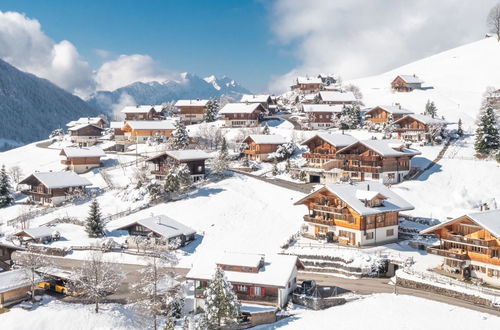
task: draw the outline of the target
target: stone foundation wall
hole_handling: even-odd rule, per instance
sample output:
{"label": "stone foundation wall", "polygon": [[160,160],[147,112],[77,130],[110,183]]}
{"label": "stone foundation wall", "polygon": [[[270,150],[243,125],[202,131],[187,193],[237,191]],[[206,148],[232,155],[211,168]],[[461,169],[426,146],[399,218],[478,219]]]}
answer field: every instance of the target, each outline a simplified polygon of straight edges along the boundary
{"label": "stone foundation wall", "polygon": [[341,297],[322,298],[315,298],[310,296],[294,294],[292,296],[292,302],[295,304],[301,305],[314,310],[319,310],[328,308],[346,303],[345,299]]}

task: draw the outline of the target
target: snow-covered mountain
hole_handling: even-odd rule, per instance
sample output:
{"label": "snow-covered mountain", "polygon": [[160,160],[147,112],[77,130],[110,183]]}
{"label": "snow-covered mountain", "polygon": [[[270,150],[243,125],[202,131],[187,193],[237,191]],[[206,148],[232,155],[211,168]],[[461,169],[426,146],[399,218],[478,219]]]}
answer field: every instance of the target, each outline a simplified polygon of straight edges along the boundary
{"label": "snow-covered mountain", "polygon": [[199,98],[206,98],[219,97],[223,95],[229,96],[235,99],[239,99],[242,94],[251,93],[247,89],[243,87],[234,80],[228,77],[224,77],[218,78],[213,75],[205,78],[201,78],[195,75],[187,73],[182,73],[177,80],[169,80],[161,82],[156,81],[148,82],[136,82],[113,91],[99,91],[92,96],[87,102],[105,112],[112,114],[114,105],[123,103],[124,95],[129,102],[134,102],[138,104],[159,104],[180,99]]}
{"label": "snow-covered mountain", "polygon": [[67,122],[85,116],[95,116],[100,113],[97,109],[91,106],[78,97],[67,92],[45,79],[39,78],[31,74],[21,71],[0,59],[0,151],[35,141],[47,138],[51,131],[57,128],[63,128]]}
{"label": "snow-covered mountain", "polygon": [[[397,103],[418,113],[423,111],[427,100],[434,101],[438,109],[438,116],[444,115],[448,121],[457,121],[460,117],[466,126],[472,125],[477,115],[481,102],[482,96],[488,86],[500,87],[500,43],[494,38],[485,38],[411,63],[379,75],[350,81],[361,88],[364,103],[369,106]],[[391,91],[390,84],[393,79],[400,74],[410,75],[415,74],[424,81],[425,90],[418,90],[408,93],[395,93]]]}

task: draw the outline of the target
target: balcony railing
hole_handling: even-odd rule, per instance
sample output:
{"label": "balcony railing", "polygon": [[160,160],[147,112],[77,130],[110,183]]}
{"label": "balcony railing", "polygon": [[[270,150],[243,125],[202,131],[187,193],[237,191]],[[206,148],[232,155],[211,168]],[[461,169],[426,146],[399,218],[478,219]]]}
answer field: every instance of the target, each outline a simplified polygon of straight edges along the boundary
{"label": "balcony railing", "polygon": [[448,250],[444,249],[444,247],[429,247],[428,246],[427,251],[432,254],[441,256],[453,259],[463,260],[467,260],[468,258],[466,251],[458,249]]}
{"label": "balcony railing", "polygon": [[342,214],[342,208],[336,208],[331,206],[317,205],[317,204],[313,206],[313,210],[323,212],[329,213]]}
{"label": "balcony railing", "polygon": [[357,166],[344,166],[342,170],[354,172],[371,173],[381,173],[382,168],[380,167],[375,167]]}
{"label": "balcony railing", "polygon": [[304,221],[309,222],[326,225],[332,226],[336,225],[335,221],[343,221],[351,223],[355,223],[355,218],[351,215],[346,215],[334,214],[332,218],[333,219],[326,219],[321,217],[306,215],[304,217]]}
{"label": "balcony railing", "polygon": [[378,156],[361,156],[357,154],[338,154],[338,157],[344,159],[352,160],[367,161],[380,161],[382,157]]}
{"label": "balcony railing", "polygon": [[488,240],[469,238],[459,235],[458,235],[451,234],[447,236],[449,237],[443,238],[443,241],[447,241],[445,240],[461,243],[470,245],[474,245],[484,247],[488,247],[495,246],[496,244],[496,240],[494,239]]}
{"label": "balcony railing", "polygon": [[335,153],[328,154],[314,153],[305,153],[301,155],[303,156],[301,157],[308,159],[312,158],[317,159],[337,159],[337,157]]}
{"label": "balcony railing", "polygon": [[242,151],[246,154],[251,154],[251,155],[259,153],[255,150],[244,149],[246,150]]}

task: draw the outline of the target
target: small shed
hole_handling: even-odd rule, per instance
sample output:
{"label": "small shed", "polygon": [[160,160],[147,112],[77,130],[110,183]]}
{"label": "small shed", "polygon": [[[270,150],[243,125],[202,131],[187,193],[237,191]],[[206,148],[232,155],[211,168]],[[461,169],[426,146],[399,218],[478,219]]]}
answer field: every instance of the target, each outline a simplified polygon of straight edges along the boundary
{"label": "small shed", "polygon": [[25,229],[18,232],[13,235],[17,237],[21,240],[25,242],[31,241],[36,243],[40,243],[49,242],[60,237],[59,232],[55,231],[54,228],[43,226],[37,227]]}
{"label": "small shed", "polygon": [[31,282],[27,272],[24,268],[15,270],[0,272],[0,308],[4,308],[20,302],[28,298],[28,293],[31,289]]}

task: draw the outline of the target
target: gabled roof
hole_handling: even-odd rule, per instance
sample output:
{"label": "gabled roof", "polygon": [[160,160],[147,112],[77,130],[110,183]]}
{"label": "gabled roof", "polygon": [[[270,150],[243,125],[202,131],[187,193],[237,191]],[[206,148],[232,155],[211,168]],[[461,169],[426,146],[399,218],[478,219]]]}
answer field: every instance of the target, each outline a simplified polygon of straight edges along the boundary
{"label": "gabled roof", "polygon": [[[29,273],[28,269],[16,269],[14,270],[0,272],[0,293],[2,293],[21,288],[30,286],[31,284]],[[38,278],[38,275],[35,276]]]}
{"label": "gabled roof", "polygon": [[335,113],[340,113],[344,110],[344,105],[321,104],[320,104],[302,104],[303,111],[306,113],[316,112]]}
{"label": "gabled roof", "polygon": [[224,253],[215,259],[216,264],[223,265],[235,266],[250,267],[259,267],[261,261],[265,259],[264,255],[258,254],[234,253]]}
{"label": "gabled roof", "polygon": [[262,112],[266,112],[266,111],[262,106],[260,103],[227,103],[219,112],[220,114],[239,113],[252,113],[255,111],[260,109]]}
{"label": "gabled roof", "polygon": [[104,151],[101,148],[97,147],[88,147],[84,148],[70,147],[66,147],[61,150],[60,155],[66,156],[68,158],[76,158],[97,157],[104,157],[105,155]]}
{"label": "gabled roof", "polygon": [[389,113],[394,114],[403,114],[401,115],[408,114],[412,114],[414,113],[410,110],[402,107],[398,105],[380,105],[382,106],[377,106],[370,109],[365,113],[368,114],[373,110],[377,108],[380,108],[384,110]]}
{"label": "gabled roof", "polygon": [[207,105],[209,101],[208,99],[185,99],[183,100],[178,100],[175,104],[176,107],[190,106],[194,106],[203,107],[207,106]]}
{"label": "gabled roof", "polygon": [[249,94],[243,94],[240,100],[241,103],[249,102],[250,103],[264,103],[270,101],[271,101],[270,96],[269,94],[259,94],[255,95]]}
{"label": "gabled roof", "polygon": [[426,125],[430,125],[434,124],[439,125],[444,125],[448,123],[446,121],[439,118],[433,118],[430,116],[419,114],[410,114],[405,116],[394,122],[394,124],[395,124],[408,118],[413,118],[413,119],[422,123]]}
{"label": "gabled roof", "polygon": [[399,75],[399,77],[403,79],[406,83],[412,84],[416,84],[423,83],[423,81],[415,75]]}
{"label": "gabled roof", "polygon": [[73,121],[71,121],[65,126],[70,127],[72,127],[81,124],[90,124],[95,125],[99,124],[100,121],[104,121],[106,124],[106,120],[104,118],[100,117],[82,117],[77,120]]}
{"label": "gabled roof", "polygon": [[134,106],[127,106],[123,108],[121,112],[124,113],[147,113],[152,109],[156,112],[160,112],[161,110],[161,106],[149,105],[138,105]]}
{"label": "gabled roof", "polygon": [[469,213],[463,216],[458,217],[441,223],[437,225],[430,227],[420,232],[421,234],[425,234],[430,233],[440,228],[455,222],[464,217],[466,217],[473,221],[497,238],[500,239],[500,209],[492,210],[479,212]]}
{"label": "gabled roof", "polygon": [[298,79],[296,80],[298,84],[322,84],[322,82],[321,78],[315,77],[305,77],[301,76],[296,78]]}
{"label": "gabled roof", "polygon": [[87,127],[90,126],[94,127],[102,131],[105,129],[98,126],[92,124],[84,123],[82,124],[81,124],[68,128],[68,131],[77,131],[79,130]]}
{"label": "gabled roof", "polygon": [[285,138],[279,135],[273,135],[257,134],[253,134],[244,139],[245,142],[248,138],[249,139],[253,140],[256,144],[277,144],[279,145],[284,144],[287,142]]}
{"label": "gabled roof", "polygon": [[185,161],[198,160],[205,160],[210,158],[210,155],[204,151],[202,150],[189,149],[185,150],[174,150],[166,151],[146,159],[146,161],[150,161],[164,156],[167,155],[181,162]]}
{"label": "gabled roof", "polygon": [[357,100],[352,92],[347,92],[327,91],[321,91],[319,94],[322,101],[329,102],[356,102]]}
{"label": "gabled roof", "polygon": [[136,130],[174,130],[175,128],[175,123],[171,120],[154,120],[149,121],[126,121],[124,127],[128,125],[133,129]]}
{"label": "gabled roof", "polygon": [[302,96],[302,100],[309,101],[314,101],[314,100],[318,95],[317,93],[313,93],[311,94],[306,94]]}
{"label": "gabled roof", "polygon": [[338,148],[339,147],[345,147],[351,145],[356,142],[358,141],[358,140],[350,135],[346,134],[339,134],[321,133],[317,133],[312,137],[301,143],[301,145],[305,145],[311,140],[317,137]]}
{"label": "gabled roof", "polygon": [[392,139],[390,140],[370,140],[358,141],[338,151],[340,154],[347,150],[353,146],[357,143],[363,144],[363,145],[379,154],[384,157],[398,156],[402,156],[407,155],[413,156],[421,154],[421,152],[415,149],[410,148],[406,148],[403,141]]}
{"label": "gabled roof", "polygon": [[[260,268],[257,273],[232,271],[224,271],[226,277],[230,282],[235,283],[250,284],[283,288],[287,286],[295,269],[300,262],[296,256],[284,255],[265,255],[264,267]],[[212,257],[198,258],[189,272],[186,276],[186,279],[211,280],[215,271],[217,262],[221,257],[219,256]],[[263,256],[258,254],[251,260],[253,261]]]}
{"label": "gabled roof", "polygon": [[135,220],[130,222],[115,229],[115,230],[119,230],[124,229],[133,225],[138,224],[167,239],[174,238],[183,235],[187,236],[192,235],[196,233],[196,231],[189,227],[171,218],[164,215],[158,215],[143,219]]}
{"label": "gabled roof", "polygon": [[76,174],[76,173],[67,171],[69,172],[36,172],[32,174],[20,182],[20,184],[27,184],[28,180],[31,180],[31,178],[34,178],[40,182],[45,186],[50,189],[61,188],[73,187],[84,186],[89,186],[93,184],[87,179]]}
{"label": "gabled roof", "polygon": [[34,239],[38,239],[51,236],[55,232],[54,228],[49,227],[45,226],[39,226],[41,227],[37,227],[25,229],[20,231],[13,235],[17,236],[23,233]]}
{"label": "gabled roof", "polygon": [[[308,195],[294,204],[299,205],[311,196],[323,190],[327,190],[339,198],[355,211],[362,216],[371,215],[389,212],[411,210],[415,208],[408,202],[381,183],[373,181],[375,182],[359,182],[351,184],[330,184]],[[359,195],[367,194],[362,191],[374,191],[386,198],[384,201],[382,206],[372,207],[365,205],[364,199],[368,197]]]}

